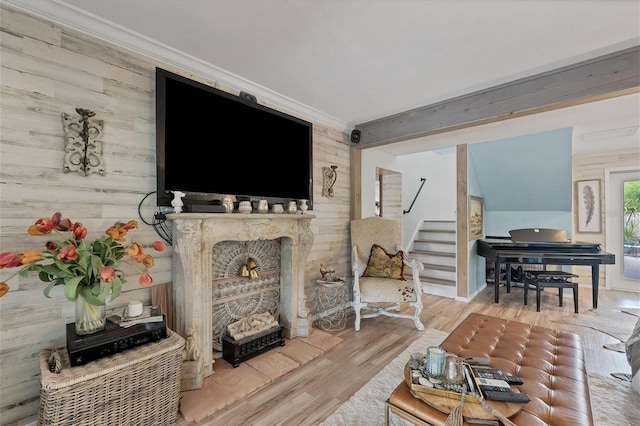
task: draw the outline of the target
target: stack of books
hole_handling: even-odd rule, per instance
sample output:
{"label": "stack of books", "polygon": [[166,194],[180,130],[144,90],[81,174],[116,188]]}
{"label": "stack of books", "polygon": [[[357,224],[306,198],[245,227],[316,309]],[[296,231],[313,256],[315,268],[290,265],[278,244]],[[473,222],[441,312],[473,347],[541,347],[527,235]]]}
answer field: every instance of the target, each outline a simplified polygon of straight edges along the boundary
{"label": "stack of books", "polygon": [[143,307],[143,311],[140,315],[132,317],[128,315],[128,308],[126,307],[122,310],[113,312],[107,319],[123,328],[127,328],[134,325],[146,323],[161,322],[165,319],[160,305],[151,305]]}

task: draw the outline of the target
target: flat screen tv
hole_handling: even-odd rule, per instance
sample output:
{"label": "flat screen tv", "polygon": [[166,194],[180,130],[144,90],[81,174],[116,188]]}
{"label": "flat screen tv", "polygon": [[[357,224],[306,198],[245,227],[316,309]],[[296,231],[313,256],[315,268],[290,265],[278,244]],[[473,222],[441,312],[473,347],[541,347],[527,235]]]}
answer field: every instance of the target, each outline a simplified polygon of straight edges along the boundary
{"label": "flat screen tv", "polygon": [[184,211],[192,211],[191,205],[218,205],[223,195],[235,196],[237,201],[266,199],[269,204],[283,203],[286,210],[286,204],[293,200],[306,200],[310,210],[313,206],[312,123],[259,104],[253,100],[231,94],[156,67],[156,136],[157,206],[171,206],[174,191],[180,191],[186,194],[182,199]]}

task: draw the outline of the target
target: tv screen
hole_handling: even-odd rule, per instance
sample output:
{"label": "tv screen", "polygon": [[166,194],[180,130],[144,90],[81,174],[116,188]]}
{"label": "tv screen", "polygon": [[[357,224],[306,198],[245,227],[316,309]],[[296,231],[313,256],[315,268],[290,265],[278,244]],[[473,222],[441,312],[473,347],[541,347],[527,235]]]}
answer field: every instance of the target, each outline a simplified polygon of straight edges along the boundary
{"label": "tv screen", "polygon": [[261,105],[254,101],[228,93],[156,67],[156,132],[157,206],[171,206],[174,190],[187,194],[182,198],[185,212],[194,204],[218,204],[223,195],[235,196],[239,200],[267,200],[269,204],[281,203],[285,204],[292,200],[308,200],[309,210],[313,207],[312,123]]}

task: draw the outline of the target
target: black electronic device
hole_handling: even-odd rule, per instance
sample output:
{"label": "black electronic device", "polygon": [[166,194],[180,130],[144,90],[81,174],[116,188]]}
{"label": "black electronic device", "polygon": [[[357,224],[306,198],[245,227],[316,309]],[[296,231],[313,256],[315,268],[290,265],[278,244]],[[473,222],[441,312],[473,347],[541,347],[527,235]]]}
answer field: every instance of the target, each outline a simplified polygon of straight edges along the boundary
{"label": "black electronic device", "polygon": [[286,204],[294,200],[307,200],[308,209],[313,211],[313,123],[257,103],[252,96],[244,92],[238,96],[156,67],[156,154],[157,206],[170,206],[176,190],[186,194],[181,198],[184,212],[189,212],[192,204],[209,204],[214,200],[220,200],[226,195],[235,196],[238,201],[256,201],[264,199],[270,204]]}
{"label": "black electronic device", "polygon": [[184,212],[199,213],[225,213],[226,211],[225,206],[218,204],[189,204],[184,206],[183,210]]}
{"label": "black electronic device", "polygon": [[154,342],[167,337],[166,326],[166,316],[163,315],[163,321],[145,323],[123,328],[109,321],[106,322],[105,329],[99,332],[87,335],[78,335],[75,331],[75,323],[67,323],[66,330],[67,350],[71,366],[79,366],[103,357],[115,354],[147,343]]}
{"label": "black electronic device", "polygon": [[483,395],[486,400],[501,402],[526,403],[530,402],[530,398],[527,394],[523,393],[519,393],[507,391],[493,390],[486,390],[482,390]]}
{"label": "black electronic device", "polygon": [[511,385],[523,385],[523,380],[519,377],[511,375],[505,373],[500,370],[488,367],[471,366],[472,372],[476,377],[485,378],[489,379],[502,380],[506,382]]}

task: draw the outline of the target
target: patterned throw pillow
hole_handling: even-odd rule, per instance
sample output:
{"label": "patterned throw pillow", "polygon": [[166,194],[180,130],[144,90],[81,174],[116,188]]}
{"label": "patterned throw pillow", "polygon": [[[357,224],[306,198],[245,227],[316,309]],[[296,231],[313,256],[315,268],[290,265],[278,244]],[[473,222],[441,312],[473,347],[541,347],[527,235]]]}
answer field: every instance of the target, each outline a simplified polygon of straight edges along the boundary
{"label": "patterned throw pillow", "polygon": [[403,270],[404,266],[403,261],[403,251],[399,251],[394,254],[390,254],[382,247],[376,244],[374,244],[371,249],[370,255],[367,266],[362,277],[372,277],[398,279],[405,281]]}

